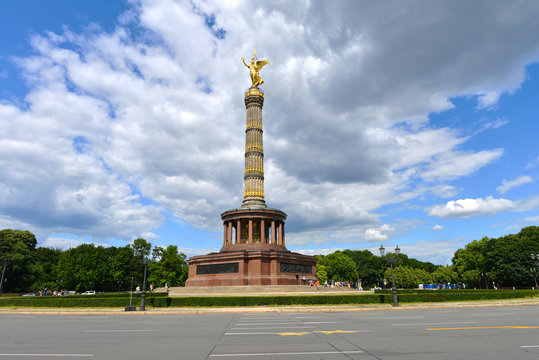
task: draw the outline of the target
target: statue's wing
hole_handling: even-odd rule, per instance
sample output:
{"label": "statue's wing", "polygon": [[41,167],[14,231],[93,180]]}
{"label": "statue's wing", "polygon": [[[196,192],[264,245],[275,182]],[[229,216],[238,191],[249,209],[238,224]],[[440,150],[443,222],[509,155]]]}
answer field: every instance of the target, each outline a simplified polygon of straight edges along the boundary
{"label": "statue's wing", "polygon": [[258,71],[260,71],[264,66],[270,62],[270,60],[259,60],[261,61],[257,61],[256,64]]}

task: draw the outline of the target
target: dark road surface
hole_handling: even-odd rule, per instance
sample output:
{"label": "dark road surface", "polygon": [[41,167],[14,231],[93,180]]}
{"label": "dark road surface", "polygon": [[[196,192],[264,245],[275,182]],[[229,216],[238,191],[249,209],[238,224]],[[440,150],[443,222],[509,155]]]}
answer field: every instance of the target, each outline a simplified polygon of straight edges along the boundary
{"label": "dark road surface", "polygon": [[497,359],[504,360],[539,359],[539,306],[510,306],[504,307],[431,309],[342,312],[212,314],[101,315],[97,316],[65,315],[23,315],[6,313],[0,314],[0,359],[42,359],[51,358],[74,359],[82,358],[109,359],[299,359],[393,359],[405,360],[436,359]]}

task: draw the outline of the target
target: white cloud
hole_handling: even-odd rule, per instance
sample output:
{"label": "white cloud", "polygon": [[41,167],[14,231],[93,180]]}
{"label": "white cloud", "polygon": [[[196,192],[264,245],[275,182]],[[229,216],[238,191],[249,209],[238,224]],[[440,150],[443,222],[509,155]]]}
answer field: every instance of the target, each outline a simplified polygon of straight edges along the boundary
{"label": "white cloud", "polygon": [[179,252],[181,252],[185,254],[188,259],[193,256],[195,256],[206,255],[206,254],[219,252],[220,249],[215,247],[199,248],[191,248],[179,247]]}
{"label": "white cloud", "polygon": [[[46,247],[65,250],[76,247],[82,244],[88,244],[93,242],[86,240],[69,238],[65,238],[49,237],[44,242],[39,244],[42,247]],[[109,244],[101,243],[93,243],[97,246],[101,246],[106,247],[110,246]]]}
{"label": "white cloud", "polygon": [[509,180],[503,179],[502,183],[503,184],[495,189],[502,194],[506,193],[510,189],[524,184],[533,182],[533,180],[530,176],[524,175],[518,177],[513,180]]}
{"label": "white cloud", "polygon": [[[517,89],[525,78],[525,65],[537,60],[538,7],[530,2],[509,6],[492,5],[488,2],[475,2],[464,10],[437,1],[418,7],[404,7],[394,13],[394,3],[282,2],[237,2],[207,3],[147,0],[134,3],[113,31],[81,33],[42,34],[33,38],[34,54],[18,60],[30,90],[24,110],[0,100],[0,210],[2,223],[27,225],[44,236],[57,233],[102,239],[113,237],[127,241],[141,234],[151,235],[163,222],[165,210],[197,227],[220,230],[220,212],[241,205],[245,110],[242,103],[243,89],[249,86],[248,73],[239,60],[257,46],[259,57],[273,60],[262,72],[265,93],[264,128],[267,204],[287,211],[287,240],[291,245],[385,240],[394,229],[388,225],[380,226],[379,208],[424,197],[453,197],[459,189],[442,182],[460,178],[500,159],[504,149],[462,149],[469,138],[450,126],[433,128],[428,115],[452,108],[451,97],[477,95],[478,107],[493,106],[501,94]],[[470,205],[455,203],[453,210],[441,205],[430,211],[448,215],[474,213]],[[478,200],[509,209],[503,198]],[[210,27],[205,20],[212,14],[215,23]],[[478,204],[479,213],[490,206]]]}
{"label": "white cloud", "polygon": [[442,225],[437,224],[433,226],[432,225],[432,230],[440,230],[444,228]]}
{"label": "white cloud", "polygon": [[481,123],[481,127],[477,130],[477,133],[480,133],[486,130],[493,129],[497,129],[508,124],[510,122],[504,118],[497,118],[499,119],[491,120],[485,120],[487,121]]}
{"label": "white cloud", "polygon": [[537,167],[539,164],[539,156],[537,156],[537,157],[529,162],[528,163],[526,167],[526,169],[531,169]]}
{"label": "white cloud", "polygon": [[406,244],[401,246],[401,252],[406,254],[410,257],[433,263],[434,264],[440,264],[444,265],[451,264],[451,260],[456,250],[465,246],[469,241],[469,239],[460,238],[458,239],[454,239],[434,241],[419,241],[415,243]]}
{"label": "white cloud", "polygon": [[490,151],[482,151],[474,153],[466,152],[451,152],[440,155],[436,160],[431,163],[426,171],[422,175],[423,178],[428,181],[437,180],[454,179],[472,174],[480,168],[490,163],[499,159],[503,153],[503,148]]}
{"label": "white cloud", "polygon": [[511,210],[515,209],[516,205],[513,201],[501,198],[500,199],[496,199],[491,196],[489,196],[484,199],[480,198],[476,199],[467,198],[454,201],[450,201],[445,204],[433,206],[428,213],[432,216],[436,216],[442,218],[468,218],[474,216],[489,214],[494,214],[506,210]]}
{"label": "white cloud", "polygon": [[395,229],[390,226],[391,225],[385,224],[377,228],[370,228],[365,230],[365,234],[364,236],[366,241],[372,242],[373,241],[377,241],[386,240],[388,237],[388,233],[394,231]]}

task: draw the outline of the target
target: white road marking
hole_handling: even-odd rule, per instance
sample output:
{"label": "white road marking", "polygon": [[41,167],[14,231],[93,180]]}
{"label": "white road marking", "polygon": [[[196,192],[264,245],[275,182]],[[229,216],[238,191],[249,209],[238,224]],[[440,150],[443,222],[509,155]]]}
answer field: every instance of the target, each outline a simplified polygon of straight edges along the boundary
{"label": "white road marking", "polygon": [[224,354],[210,354],[209,357],[229,357],[252,356],[272,356],[295,355],[312,355],[335,354],[356,354],[363,353],[363,351],[356,350],[358,351],[324,351],[302,352],[284,352],[278,353],[280,352],[270,353],[246,353]]}
{"label": "white road marking", "polygon": [[70,316],[70,318],[75,319],[79,319],[83,318],[88,319],[107,319],[111,317],[107,316],[103,316],[87,315],[86,315],[81,315],[77,316]]}
{"label": "white road marking", "polygon": [[425,317],[423,316],[411,316],[409,317],[362,317],[358,319],[361,320],[388,320],[407,319],[422,319]]}
{"label": "white road marking", "polygon": [[294,318],[299,319],[303,319],[318,318],[322,318],[322,316],[297,316]]}
{"label": "white road marking", "polygon": [[[226,333],[223,335],[279,335],[279,333],[271,332],[249,332],[245,333],[245,332],[240,333],[234,332],[229,332],[231,333]],[[371,332],[374,330],[347,330],[347,332],[351,332],[355,333],[362,332]],[[317,332],[325,332],[323,331],[314,331]],[[312,333],[310,330],[308,333]]]}
{"label": "white road marking", "polygon": [[168,322],[162,321],[164,322],[156,321],[134,321],[130,322],[118,322],[121,324],[178,324],[183,323],[179,321],[177,322]]}
{"label": "white road marking", "polygon": [[525,346],[520,346],[523,348],[539,348],[539,345],[523,345]]}
{"label": "white road marking", "polygon": [[82,332],[87,333],[101,333],[120,332],[156,332],[160,330],[154,329],[116,329],[114,330],[85,330]]}
{"label": "white road marking", "polygon": [[434,325],[443,325],[462,324],[475,324],[478,322],[472,321],[468,322],[443,322],[423,323],[412,323],[396,324],[392,324],[392,326],[415,326]]}
{"label": "white road marking", "polygon": [[252,327],[230,328],[233,330],[249,330],[268,329],[296,329],[311,328],[315,328],[315,326],[278,326],[274,327]]}
{"label": "white road marking", "polygon": [[488,313],[486,314],[471,314],[471,316],[498,316],[511,315],[515,315],[515,313]]}
{"label": "white road marking", "polygon": [[36,316],[26,315],[11,315],[8,317],[15,318],[33,318]]}
{"label": "white road marking", "polygon": [[299,323],[297,322],[271,322],[269,323],[239,323],[234,325],[238,326],[242,326],[259,325],[296,325]]}
{"label": "white road marking", "polygon": [[24,357],[92,357],[95,355],[91,354],[0,354],[0,356],[4,356],[15,357],[19,356]]}
{"label": "white road marking", "polygon": [[277,333],[272,332],[251,332],[249,333],[226,333],[223,335],[273,335]]}
{"label": "white road marking", "polygon": [[341,322],[333,321],[323,321],[315,322],[311,321],[309,322],[303,322],[306,324],[325,324],[338,323],[342,323],[342,320]]}

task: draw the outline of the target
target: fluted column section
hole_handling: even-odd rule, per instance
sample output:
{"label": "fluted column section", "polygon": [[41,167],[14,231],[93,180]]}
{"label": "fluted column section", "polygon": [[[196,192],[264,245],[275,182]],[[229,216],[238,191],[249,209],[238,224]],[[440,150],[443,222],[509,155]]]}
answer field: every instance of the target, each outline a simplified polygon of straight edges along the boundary
{"label": "fluted column section", "polygon": [[246,133],[245,160],[244,183],[244,199],[242,207],[266,207],[264,196],[263,138],[262,115],[262,110],[264,99],[264,93],[257,87],[251,87],[245,94],[246,116]]}

